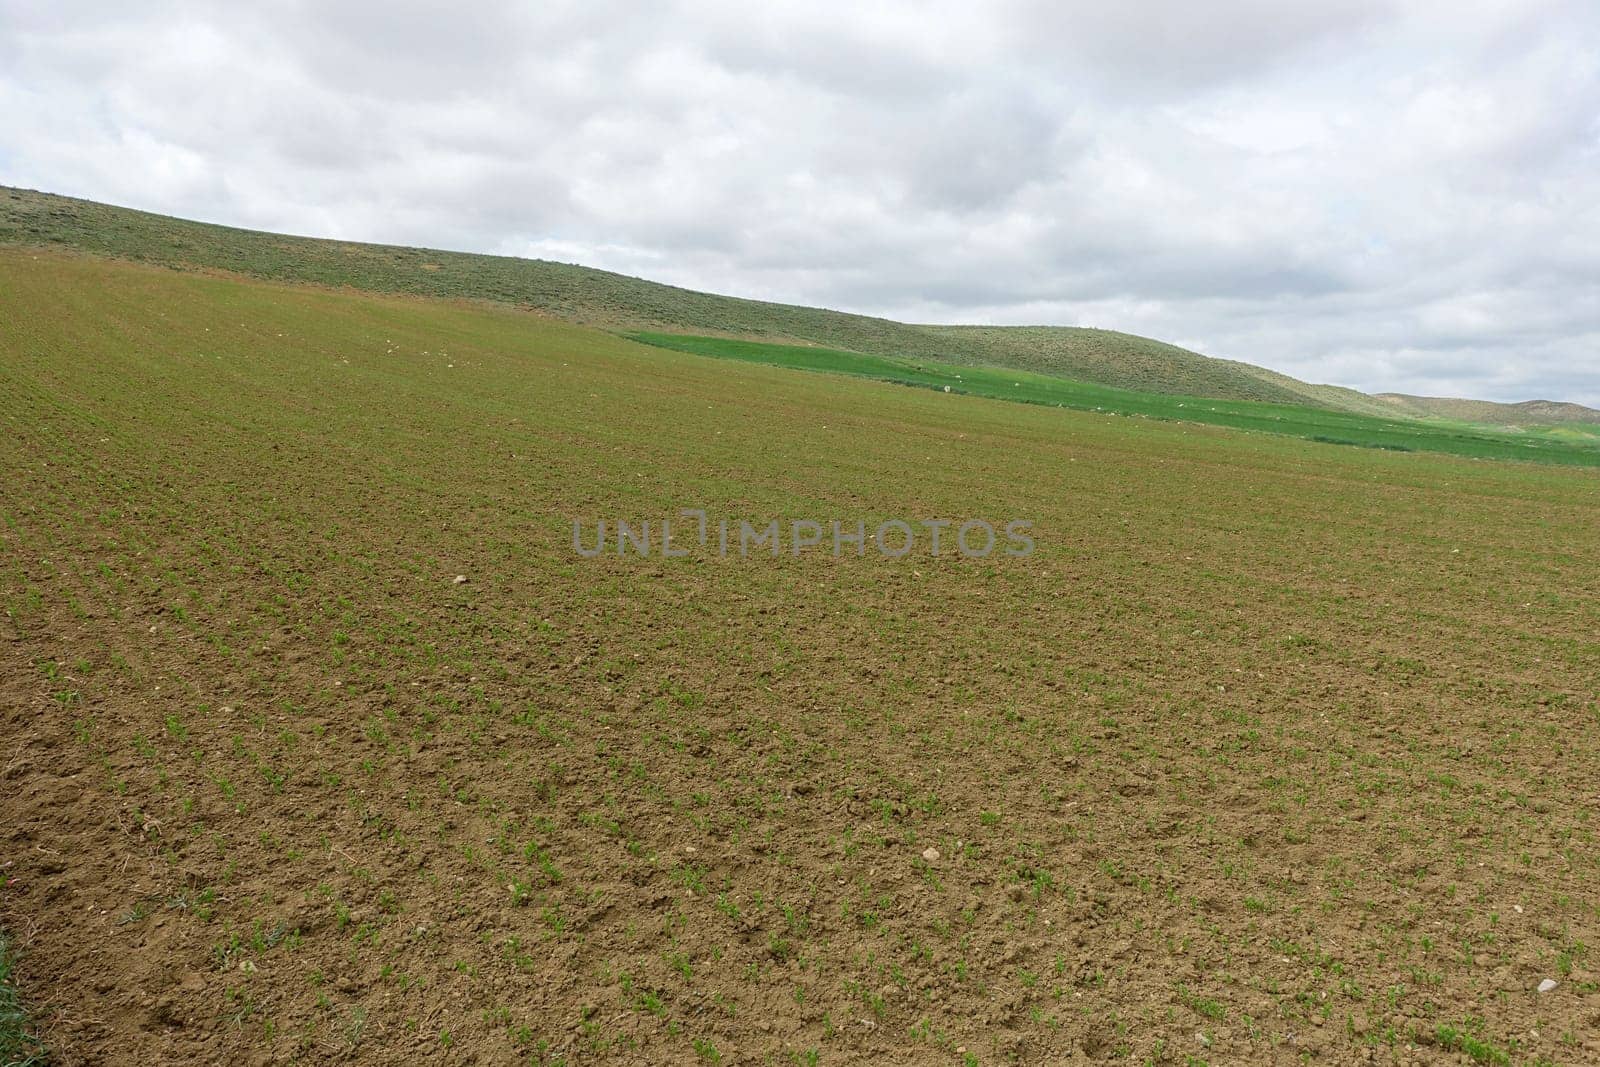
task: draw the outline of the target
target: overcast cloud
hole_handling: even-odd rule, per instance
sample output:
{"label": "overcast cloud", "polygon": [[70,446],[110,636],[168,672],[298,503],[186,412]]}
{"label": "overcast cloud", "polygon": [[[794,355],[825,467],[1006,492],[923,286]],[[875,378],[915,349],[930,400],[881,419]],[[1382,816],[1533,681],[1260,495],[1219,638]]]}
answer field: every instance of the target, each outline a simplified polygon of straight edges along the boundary
{"label": "overcast cloud", "polygon": [[1141,333],[1309,378],[1362,388],[1515,400],[1543,397],[1600,405],[1600,5],[1591,0],[1026,0],[991,3],[545,2],[520,11],[421,3],[95,4],[0,0],[0,182],[258,229],[569,260],[701,289],[927,321],[1097,325]]}

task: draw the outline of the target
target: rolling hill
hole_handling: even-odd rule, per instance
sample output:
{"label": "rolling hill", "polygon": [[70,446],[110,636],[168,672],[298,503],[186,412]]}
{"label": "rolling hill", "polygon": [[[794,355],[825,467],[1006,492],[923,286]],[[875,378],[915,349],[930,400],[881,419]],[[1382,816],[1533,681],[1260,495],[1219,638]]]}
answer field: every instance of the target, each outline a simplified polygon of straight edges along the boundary
{"label": "rolling hill", "polygon": [[1389,414],[1397,412],[1423,418],[1439,418],[1485,424],[1513,426],[1579,424],[1600,425],[1600,411],[1580,404],[1545,400],[1533,400],[1517,403],[1500,403],[1479,400],[1430,397],[1391,393],[1380,393],[1371,398],[1389,406]]}
{"label": "rolling hill", "polygon": [[1094,385],[1163,395],[1299,405],[1380,418],[1432,419],[1515,428],[1600,423],[1600,412],[1580,405],[1545,401],[1512,404],[1390,394],[1370,395],[1344,387],[1308,383],[1258,365],[1205,355],[1151,338],[1088,327],[919,325],[825,309],[745,299],[690,290],[593,268],[541,260],[292,236],[197,222],[42,192],[0,186],[0,245],[44,246],[186,269],[222,270],[248,276],[385,293],[494,302],[616,332],[657,331],[808,345],[884,357],[1016,369]]}
{"label": "rolling hill", "polygon": [[538,260],[288,236],[190,221],[46,193],[0,187],[0,244],[46,245],[170,266],[226,270],[244,275],[389,293],[494,301],[608,329],[669,331],[810,344],[893,357],[1016,368],[1125,389],[1226,399],[1305,404],[1393,417],[1395,411],[1351,391],[1315,386],[1247,364],[1213,358],[1159,341],[1109,330],[1069,327],[926,326],[828,310],[703,293],[582,266]]}

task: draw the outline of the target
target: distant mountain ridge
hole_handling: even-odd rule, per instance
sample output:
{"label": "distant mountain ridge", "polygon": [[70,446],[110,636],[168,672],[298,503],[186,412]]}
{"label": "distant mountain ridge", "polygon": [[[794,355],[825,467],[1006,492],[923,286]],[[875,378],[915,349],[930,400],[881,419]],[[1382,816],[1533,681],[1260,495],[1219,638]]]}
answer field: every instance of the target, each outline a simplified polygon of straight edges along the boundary
{"label": "distant mountain ridge", "polygon": [[58,195],[0,186],[0,244],[54,247],[184,269],[216,269],[280,281],[351,287],[367,291],[505,303],[580,323],[618,330],[656,330],[819,345],[869,354],[1024,369],[1097,384],[1156,393],[1306,405],[1379,416],[1469,418],[1446,411],[1482,411],[1471,420],[1524,426],[1546,421],[1600,421],[1600,412],[1574,405],[1533,402],[1521,405],[1371,396],[1343,387],[1311,384],[1260,366],[1206,356],[1165,342],[1110,330],[1048,326],[1001,327],[920,325],[836,311],[704,293],[583,266],[519,258],[292,236],[190,221]]}
{"label": "distant mountain ridge", "polygon": [[1477,423],[1515,425],[1551,425],[1565,423],[1600,424],[1600,410],[1571,402],[1540,400],[1506,403],[1466,399],[1428,397],[1394,393],[1378,393],[1373,398],[1399,409],[1404,413],[1422,417],[1431,416]]}

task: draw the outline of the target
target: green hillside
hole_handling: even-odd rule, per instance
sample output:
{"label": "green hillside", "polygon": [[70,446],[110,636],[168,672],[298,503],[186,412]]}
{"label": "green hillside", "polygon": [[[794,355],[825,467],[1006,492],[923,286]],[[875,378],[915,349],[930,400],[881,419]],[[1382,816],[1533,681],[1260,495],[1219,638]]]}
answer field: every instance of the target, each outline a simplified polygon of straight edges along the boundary
{"label": "green hillside", "polygon": [[1307,383],[1276,371],[1246,363],[1229,361],[1243,373],[1284,389],[1296,395],[1296,402],[1384,418],[1413,417],[1415,413],[1401,411],[1380,399],[1346,387]]}
{"label": "green hillside", "polygon": [[1082,411],[1196,423],[1297,437],[1318,442],[1406,452],[1427,451],[1479,458],[1528,460],[1578,466],[1600,466],[1600,436],[1543,430],[1498,431],[1469,423],[1370,415],[1300,404],[1262,403],[1120,389],[1021,370],[891,358],[823,348],[649,332],[629,335],[634,339],[666,349],[790,368],[855,376],[951,393]]}
{"label": "green hillside", "polygon": [[921,326],[941,342],[933,352],[912,354],[935,356],[953,363],[980,364],[1029,370],[1113,387],[1151,392],[1273,402],[1306,403],[1306,395],[1280,382],[1269,381],[1252,373],[1249,365],[1208,357],[1165,342],[1114,331],[1089,328],[1045,326]]}
{"label": "green hillside", "polygon": [[1566,436],[1588,441],[1600,434],[1581,424],[1600,424],[1600,412],[1578,405],[1539,401],[1516,404],[1383,394],[1375,397],[1344,387],[1308,383],[1258,365],[1206,356],[1165,342],[1110,330],[1080,327],[920,325],[830,310],[708,294],[578,265],[518,258],[291,236],[202,223],[46,193],[0,186],[0,245],[46,246],[185,269],[222,270],[255,277],[395,294],[501,303],[616,332],[665,332],[823,347],[873,356],[1022,370],[1099,386],[1174,396],[1289,404],[1384,418],[1434,419],[1498,427],[1569,426]]}
{"label": "green hillside", "polygon": [[580,266],[537,260],[287,236],[194,222],[50,194],[0,187],[0,244],[47,245],[165,265],[221,269],[258,277],[349,287],[376,292],[488,300],[536,310],[571,321],[615,329],[669,331],[820,344],[846,350],[969,365],[1014,367],[1122,388],[1233,399],[1323,404],[1292,379],[1266,376],[1245,364],[1214,359],[1159,341],[1106,330],[1062,327],[921,326],[827,310],[708,294]]}

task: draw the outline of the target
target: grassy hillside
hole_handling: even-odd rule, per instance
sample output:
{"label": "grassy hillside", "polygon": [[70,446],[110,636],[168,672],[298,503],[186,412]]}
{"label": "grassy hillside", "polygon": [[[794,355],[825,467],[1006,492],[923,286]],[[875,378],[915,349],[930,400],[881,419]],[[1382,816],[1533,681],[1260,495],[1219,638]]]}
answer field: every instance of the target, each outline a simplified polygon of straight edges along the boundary
{"label": "grassy hillside", "polygon": [[659,330],[807,342],[867,353],[1029,369],[1127,389],[1282,402],[1307,402],[1307,395],[1244,369],[1241,364],[1209,358],[1162,342],[1104,330],[1065,328],[926,327],[839,312],[705,294],[585,267],[543,261],[302,238],[197,223],[60,196],[0,187],[0,243],[51,245],[165,265],[218,268],[258,277],[352,287],[375,292],[489,300],[534,309],[576,322],[622,329]]}
{"label": "grassy hillside", "polygon": [[[1443,1061],[1470,1047],[1495,1062],[1592,1062],[1600,869],[1591,799],[1600,765],[1596,482],[1589,472],[1325,446],[1287,437],[1007,403],[645,347],[603,332],[499,309],[334,292],[10,249],[0,259],[0,689],[2,925],[21,940],[23,988],[45,1040],[69,1062],[1062,1063],[1087,1056],[1140,1064],[1191,1049],[1213,1063]],[[574,555],[571,521],[658,522],[689,506],[734,519],[1027,518],[1038,539],[1033,557],[719,556],[695,546],[688,558]]]}
{"label": "grassy hillside", "polygon": [[1404,394],[1382,393],[1371,398],[1386,405],[1393,411],[1420,418],[1439,418],[1488,425],[1523,426],[1555,426],[1575,424],[1600,432],[1600,410],[1573,403],[1536,400],[1517,403],[1500,403],[1476,400],[1417,396]]}
{"label": "grassy hillside", "polygon": [[1247,365],[1207,357],[1163,342],[1109,330],[1063,327],[923,326],[941,344],[928,352],[902,353],[881,348],[854,346],[858,351],[921,356],[970,365],[988,365],[1034,371],[1091,383],[1138,391],[1272,402],[1305,402],[1305,398],[1292,389],[1241,369]]}
{"label": "grassy hillside", "polygon": [[814,344],[866,354],[1025,370],[1134,391],[1313,406],[1381,417],[1432,417],[1499,426],[1532,426],[1568,422],[1600,422],[1600,413],[1577,405],[1538,401],[1516,404],[1389,395],[1375,397],[1341,387],[1312,384],[1248,363],[1205,356],[1164,342],[1108,330],[1068,327],[933,326],[703,293],[575,265],[525,259],[296,237],[187,221],[83,200],[0,186],[0,244],[51,246],[171,266],[219,269],[269,279],[306,282],[378,292],[505,303],[612,330],[663,331]]}
{"label": "grassy hillside", "polygon": [[1331,385],[1307,383],[1272,370],[1246,363],[1234,362],[1240,372],[1280,387],[1295,395],[1298,403],[1389,419],[1397,417],[1412,417],[1412,413],[1396,410],[1395,405],[1352,389]]}
{"label": "grassy hillside", "polygon": [[1019,370],[889,358],[815,347],[644,332],[629,335],[650,345],[706,355],[793,368],[851,375],[953,393],[1085,411],[1190,422],[1299,437],[1320,442],[1403,451],[1432,451],[1477,458],[1526,460],[1581,466],[1600,466],[1600,437],[1556,432],[1499,432],[1470,424],[1363,415],[1311,406],[1228,400],[1123,390]]}

